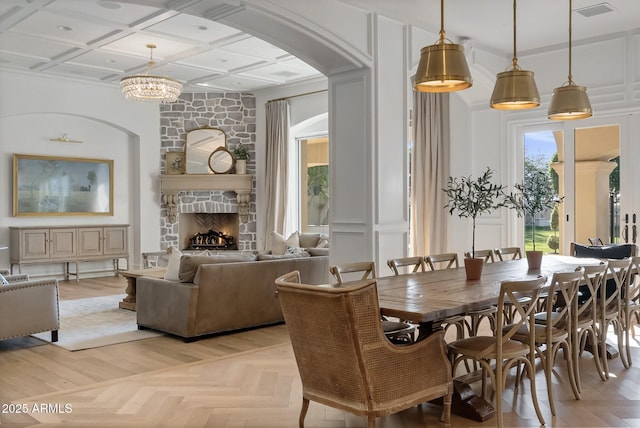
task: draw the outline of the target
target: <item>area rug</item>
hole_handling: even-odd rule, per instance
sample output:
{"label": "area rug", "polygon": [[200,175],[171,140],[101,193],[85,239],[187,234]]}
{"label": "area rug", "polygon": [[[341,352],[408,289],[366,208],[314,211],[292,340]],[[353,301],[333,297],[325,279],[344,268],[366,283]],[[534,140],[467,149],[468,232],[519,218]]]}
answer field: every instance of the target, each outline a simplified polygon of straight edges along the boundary
{"label": "area rug", "polygon": [[[119,308],[118,304],[125,294],[90,298],[60,301],[59,305],[60,313],[60,321],[59,340],[53,344],[72,351],[92,348],[144,339],[161,335],[162,334],[151,330],[137,330],[136,312]],[[50,342],[51,336],[50,332],[46,332],[32,335],[44,341]]]}

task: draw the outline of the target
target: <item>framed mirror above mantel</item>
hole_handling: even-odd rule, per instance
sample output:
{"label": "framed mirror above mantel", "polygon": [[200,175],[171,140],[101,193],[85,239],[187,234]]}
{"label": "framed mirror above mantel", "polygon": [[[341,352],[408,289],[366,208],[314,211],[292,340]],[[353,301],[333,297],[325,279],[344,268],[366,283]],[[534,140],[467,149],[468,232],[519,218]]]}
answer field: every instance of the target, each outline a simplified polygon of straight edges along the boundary
{"label": "framed mirror above mantel", "polygon": [[162,203],[166,205],[168,212],[168,218],[171,223],[175,223],[177,218],[178,193],[182,191],[203,190],[230,190],[236,192],[238,205],[238,213],[240,222],[245,223],[248,221],[250,197],[253,175],[219,174],[185,174],[183,175],[160,175],[160,188],[162,196]]}
{"label": "framed mirror above mantel", "polygon": [[[233,160],[230,153],[226,149],[226,133],[220,129],[204,127],[188,131],[186,137],[185,148],[186,166],[185,170],[186,174],[200,174],[223,173],[228,173],[231,168],[224,168],[225,163],[232,163]],[[229,153],[228,159],[219,160],[222,166],[213,165],[213,170],[211,167],[210,158],[215,151],[222,153]]]}

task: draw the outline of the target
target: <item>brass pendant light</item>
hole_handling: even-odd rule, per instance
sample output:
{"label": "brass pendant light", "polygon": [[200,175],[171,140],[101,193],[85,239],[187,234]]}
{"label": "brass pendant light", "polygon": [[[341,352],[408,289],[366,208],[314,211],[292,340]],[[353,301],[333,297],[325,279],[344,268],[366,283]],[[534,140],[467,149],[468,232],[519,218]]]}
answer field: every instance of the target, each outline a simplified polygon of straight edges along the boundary
{"label": "brass pendant light", "polygon": [[444,0],[441,0],[441,22],[440,37],[436,44],[427,46],[421,49],[421,55],[414,82],[414,90],[422,92],[452,92],[462,90],[472,86],[472,80],[464,53],[464,49],[461,45],[453,44],[445,38],[444,21]]}
{"label": "brass pendant light", "polygon": [[492,108],[502,110],[518,110],[534,108],[540,106],[540,97],[534,77],[534,73],[531,71],[522,70],[518,64],[516,52],[516,0],[513,0],[513,56],[511,69],[498,73],[490,104]]}
{"label": "brass pendant light", "polygon": [[569,0],[569,70],[568,81],[561,86],[554,89],[548,112],[548,119],[553,120],[573,120],[591,117],[593,113],[591,105],[586,91],[586,87],[577,85],[573,82],[572,75],[572,36],[572,0]]}

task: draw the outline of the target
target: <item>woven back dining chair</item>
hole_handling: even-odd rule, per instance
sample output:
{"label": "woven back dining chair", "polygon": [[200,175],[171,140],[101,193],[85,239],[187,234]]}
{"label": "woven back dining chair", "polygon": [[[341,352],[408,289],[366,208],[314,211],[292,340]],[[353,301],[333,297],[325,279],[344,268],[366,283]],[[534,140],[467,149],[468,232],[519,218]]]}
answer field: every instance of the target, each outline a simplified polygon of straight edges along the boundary
{"label": "woven back dining chair", "polygon": [[[517,260],[522,258],[522,253],[520,247],[502,247],[494,250],[495,255],[498,261]],[[514,314],[514,309],[507,305],[506,304],[505,309],[508,313],[504,313],[508,320],[508,322],[512,322]]]}
{"label": "woven back dining chair", "polygon": [[298,425],[303,428],[310,401],[367,417],[367,428],[374,428],[378,417],[398,412],[437,398],[443,397],[442,421],[449,425],[453,387],[450,364],[446,356],[442,332],[436,332],[427,338],[408,347],[396,347],[386,339],[379,320],[379,308],[376,281],[372,279],[353,282],[337,287],[300,284],[300,276],[296,270],[274,280],[302,383],[302,405]]}
{"label": "woven back dining chair", "polygon": [[459,266],[458,256],[457,253],[443,253],[439,254],[435,254],[429,255],[425,257],[425,262],[427,263],[427,267],[431,270],[458,268]]}
{"label": "woven back dining chair", "polygon": [[[489,322],[491,330],[495,332],[496,324],[495,313],[496,309],[494,305],[483,309],[471,311],[468,314],[470,321],[465,321],[468,331],[469,336],[473,336],[477,334],[479,329],[480,323],[485,319]],[[494,255],[493,250],[476,250],[475,253],[476,258],[483,258],[485,263],[494,262]],[[471,257],[471,253],[466,251],[465,256],[467,258]],[[456,268],[457,266],[457,254],[456,256]],[[458,335],[458,339],[464,336]],[[427,259],[429,264],[430,255]]]}
{"label": "woven back dining chair", "polygon": [[[495,262],[495,257],[494,250],[492,249],[484,249],[480,250],[475,250],[474,255],[475,258],[481,258],[483,259],[485,263],[491,263]],[[466,258],[470,258],[472,256],[471,252],[465,252],[465,256]]]}
{"label": "woven back dining chair", "polygon": [[595,266],[584,266],[584,284],[578,288],[582,291],[581,295],[586,297],[581,299],[579,305],[576,305],[576,309],[573,324],[573,341],[572,345],[573,353],[573,362],[577,388],[580,392],[582,391],[579,359],[588,342],[593,345],[590,349],[593,356],[594,365],[602,381],[606,380],[599,353],[599,347],[596,345],[598,340],[597,333],[597,319],[596,296],[599,294],[607,272],[608,266],[607,261]]}
{"label": "woven back dining chair", "polygon": [[620,320],[621,319],[625,337],[624,346],[626,348],[627,362],[630,367],[632,364],[630,346],[630,333],[635,337],[634,323],[640,325],[640,256],[632,257],[630,269],[626,283],[626,289],[624,293],[624,298],[622,303]]}
{"label": "woven back dining chair", "polygon": [[498,261],[512,260],[521,259],[522,257],[522,253],[520,247],[501,247],[503,248],[498,248],[494,251]]}
{"label": "woven back dining chair", "polygon": [[[374,262],[354,262],[345,264],[335,265],[330,267],[330,272],[334,277],[339,285],[341,285],[348,281],[351,276],[356,280],[376,279],[376,270]],[[414,343],[416,327],[409,323],[398,320],[392,320],[381,315],[381,322],[383,330],[388,339],[393,342],[399,344],[407,344]]]}
{"label": "woven back dining chair", "polygon": [[376,270],[374,262],[366,261],[368,262],[354,262],[330,266],[330,272],[339,284],[349,281],[355,280],[374,279],[376,278]]}
{"label": "woven back dining chair", "polygon": [[427,271],[427,265],[423,257],[419,256],[410,257],[396,258],[387,260],[387,264],[392,271],[394,275],[398,275],[401,273],[410,273],[423,272]]}
{"label": "woven back dining chair", "polygon": [[[457,253],[441,253],[429,255],[424,258],[428,269],[432,271],[444,269],[454,269],[459,267],[458,257]],[[456,331],[456,340],[465,337],[467,333],[472,331],[472,327],[470,323],[464,315],[455,315],[447,318],[441,321],[441,325],[445,332],[451,327],[455,327]]]}
{"label": "woven back dining chair", "polygon": [[572,272],[560,272],[554,273],[548,288],[546,297],[540,297],[544,302],[545,311],[535,314],[535,330],[521,328],[512,338],[528,344],[534,331],[533,338],[535,345],[535,355],[540,358],[544,369],[547,387],[548,398],[552,415],[556,415],[552,378],[555,359],[559,349],[563,349],[563,354],[566,361],[569,381],[576,399],[580,399],[580,393],[576,384],[573,361],[572,336],[572,317],[576,307],[578,294],[578,286],[584,275],[584,268],[579,268]]}
{"label": "woven back dining chair", "polygon": [[[495,404],[497,423],[497,427],[503,427],[502,397],[505,386],[505,380],[510,368],[523,364],[530,379],[531,395],[536,413],[540,423],[544,426],[545,422],[539,407],[535,385],[534,354],[535,345],[532,336],[526,341],[513,340],[514,336],[522,330],[534,330],[534,322],[533,313],[535,305],[522,305],[522,299],[526,297],[530,301],[538,299],[542,287],[546,281],[546,276],[531,280],[506,281],[501,283],[496,317],[498,334],[493,336],[475,336],[459,340],[448,344],[449,351],[454,375],[460,362],[469,359],[480,364],[483,373],[482,384],[482,397],[488,398],[485,376],[489,376],[495,395]],[[504,310],[506,301],[515,309],[518,315],[516,323],[507,325]]]}
{"label": "woven back dining chair", "polygon": [[606,347],[606,341],[609,327],[612,327],[613,331],[616,335],[618,344],[618,352],[625,368],[629,368],[629,364],[627,360],[627,355],[624,351],[624,340],[623,323],[621,318],[622,308],[622,302],[624,290],[631,266],[632,259],[630,257],[623,259],[608,259],[608,278],[597,298],[597,309],[598,327],[597,331],[601,358],[604,372],[607,379],[609,378],[609,374]]}

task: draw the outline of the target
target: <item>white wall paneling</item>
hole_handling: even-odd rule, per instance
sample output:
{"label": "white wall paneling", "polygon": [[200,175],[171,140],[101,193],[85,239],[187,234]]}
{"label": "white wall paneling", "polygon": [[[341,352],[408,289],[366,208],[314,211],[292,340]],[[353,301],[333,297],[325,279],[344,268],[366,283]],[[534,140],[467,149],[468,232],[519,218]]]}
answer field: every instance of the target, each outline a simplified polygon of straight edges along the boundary
{"label": "white wall paneling", "polygon": [[408,154],[408,127],[407,90],[408,86],[406,36],[405,26],[398,22],[375,16],[374,35],[375,58],[385,58],[385,61],[375,61],[376,78],[375,119],[375,169],[374,178],[376,185],[374,196],[375,215],[374,228],[378,233],[378,241],[375,252],[379,269],[383,270],[387,258],[407,256],[408,250],[409,233]]}
{"label": "white wall paneling", "polygon": [[[342,263],[357,259],[371,260],[374,256],[372,234],[373,208],[372,204],[373,184],[372,159],[373,155],[371,121],[372,116],[371,97],[372,84],[369,69],[342,73],[329,78],[330,169],[330,195],[331,199],[330,222],[330,230],[332,246],[331,257],[334,262]],[[362,237],[356,240],[364,243],[354,252],[337,245],[334,235],[345,231],[343,227],[357,231],[359,225]]]}

